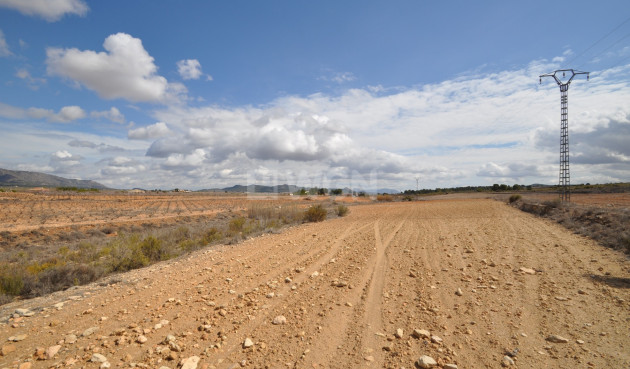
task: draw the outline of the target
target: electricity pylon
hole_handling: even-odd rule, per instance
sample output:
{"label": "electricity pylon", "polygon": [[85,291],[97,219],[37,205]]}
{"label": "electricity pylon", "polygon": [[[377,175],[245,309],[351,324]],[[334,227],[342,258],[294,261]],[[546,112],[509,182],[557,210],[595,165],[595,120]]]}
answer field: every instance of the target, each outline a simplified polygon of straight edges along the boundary
{"label": "electricity pylon", "polygon": [[[539,82],[542,83],[542,77],[553,77],[560,88],[561,96],[561,123],[560,146],[560,167],[559,176],[560,198],[562,202],[566,202],[570,201],[570,181],[569,158],[569,145],[568,122],[568,91],[570,83],[576,75],[587,74],[587,80],[589,80],[589,72],[578,71],[571,69],[561,69],[548,74],[539,75]],[[560,72],[562,72],[562,78],[566,78],[567,71],[571,76],[565,81],[562,80],[556,75]]]}

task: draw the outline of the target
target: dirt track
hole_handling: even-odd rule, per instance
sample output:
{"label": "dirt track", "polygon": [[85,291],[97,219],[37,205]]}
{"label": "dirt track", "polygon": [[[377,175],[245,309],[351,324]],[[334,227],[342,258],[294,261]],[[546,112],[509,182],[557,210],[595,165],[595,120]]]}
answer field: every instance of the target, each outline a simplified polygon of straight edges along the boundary
{"label": "dirt track", "polygon": [[[148,368],[177,367],[181,359],[199,356],[198,367],[299,368],[412,368],[420,355],[432,356],[440,365],[457,364],[458,368],[499,368],[506,353],[516,351],[514,368],[630,368],[630,267],[624,256],[571,233],[559,226],[519,211],[497,201],[479,199],[378,204],[352,207],[351,214],[344,218],[292,228],[279,235],[266,235],[235,246],[223,246],[198,252],[190,256],[110,278],[111,286],[91,285],[0,308],[0,318],[19,308],[30,308],[36,315],[11,319],[0,326],[0,340],[6,355],[0,357],[0,368],[13,368],[31,359],[33,368],[70,367],[98,368],[101,364],[89,362],[95,352],[102,354],[114,368],[146,363]],[[36,349],[56,346],[62,346],[52,359],[36,360]],[[413,329],[429,330],[436,340],[412,337]],[[565,337],[568,343],[554,343],[546,340],[551,334]],[[26,338],[13,344],[6,339],[25,334]],[[175,346],[164,343],[168,334],[175,336]],[[286,317],[286,324],[271,323],[279,315]],[[92,335],[81,336],[89,327],[99,327]],[[254,346],[242,348],[247,337]],[[398,328],[403,330],[402,338],[394,337]]]}

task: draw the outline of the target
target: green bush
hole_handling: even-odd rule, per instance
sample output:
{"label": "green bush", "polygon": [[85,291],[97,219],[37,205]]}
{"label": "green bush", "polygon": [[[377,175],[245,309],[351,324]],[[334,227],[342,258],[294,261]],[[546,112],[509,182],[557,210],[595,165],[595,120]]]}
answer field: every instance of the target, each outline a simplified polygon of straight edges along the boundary
{"label": "green bush", "polygon": [[310,207],[305,211],[304,216],[304,221],[311,222],[320,222],[326,219],[327,213],[326,209],[324,209],[322,205],[318,204],[319,205],[314,205]]}
{"label": "green bush", "polygon": [[344,205],[341,204],[337,206],[336,210],[336,214],[341,217],[346,216],[349,211],[348,207]]}
{"label": "green bush", "polygon": [[513,203],[521,199],[522,198],[521,195],[518,194],[514,194],[509,197],[509,203]]}
{"label": "green bush", "polygon": [[123,236],[116,240],[111,244],[110,261],[110,267],[112,271],[117,272],[127,271],[145,266],[149,264],[149,260],[146,255],[142,252],[138,235]]}
{"label": "green bush", "polygon": [[223,234],[217,228],[213,227],[206,231],[202,238],[202,242],[206,245],[210,244],[223,238]]}
{"label": "green bush", "polygon": [[168,252],[162,246],[162,241],[152,236],[148,236],[141,242],[140,247],[141,252],[151,261],[159,261],[168,259]]}
{"label": "green bush", "polygon": [[231,234],[235,234],[243,231],[244,226],[246,221],[246,219],[242,217],[238,217],[231,220],[228,225],[228,229]]}
{"label": "green bush", "polygon": [[21,293],[24,286],[24,282],[23,281],[22,276],[14,274],[4,274],[0,276],[0,293],[11,296],[19,296]]}
{"label": "green bush", "polygon": [[191,239],[185,239],[187,240],[183,240],[178,243],[178,247],[183,251],[186,252],[190,252],[195,250],[199,248],[200,247],[199,243]]}

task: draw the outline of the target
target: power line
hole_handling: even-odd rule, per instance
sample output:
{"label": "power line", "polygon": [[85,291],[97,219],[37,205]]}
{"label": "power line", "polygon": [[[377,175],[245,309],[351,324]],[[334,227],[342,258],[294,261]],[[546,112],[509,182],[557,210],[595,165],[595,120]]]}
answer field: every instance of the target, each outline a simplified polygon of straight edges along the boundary
{"label": "power line", "polygon": [[609,32],[595,42],[586,49],[579,54],[574,57],[566,63],[566,65],[570,64],[578,58],[580,57],[590,50],[598,44],[609,36],[620,28],[626,23],[630,21],[630,17],[629,17]]}

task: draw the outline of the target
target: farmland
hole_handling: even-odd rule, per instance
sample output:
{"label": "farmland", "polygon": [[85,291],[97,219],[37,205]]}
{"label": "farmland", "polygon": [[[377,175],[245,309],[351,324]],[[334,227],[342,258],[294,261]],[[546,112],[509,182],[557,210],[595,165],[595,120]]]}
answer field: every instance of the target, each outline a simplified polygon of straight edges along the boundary
{"label": "farmland", "polygon": [[[236,244],[217,243],[144,268],[107,276],[97,282],[27,300],[11,302],[0,307],[0,337],[4,338],[2,362],[9,368],[31,360],[33,368],[47,368],[55,365],[98,367],[95,357],[118,367],[176,367],[190,361],[209,368],[256,367],[341,368],[359,367],[412,368],[419,356],[430,356],[442,367],[474,368],[515,367],[628,367],[630,360],[626,348],[630,342],[630,270],[626,255],[570,231],[554,221],[537,217],[493,199],[459,195],[448,198],[434,197],[412,202],[363,202],[361,206],[351,206],[349,215],[319,223],[293,224],[278,233],[264,233]],[[231,211],[246,214],[249,207],[247,197],[188,194],[142,196],[143,209],[159,209],[139,222],[172,220],[179,226],[193,222],[194,218],[213,219]],[[316,200],[266,199],[276,207],[292,203],[306,208]],[[625,208],[602,197],[587,202]],[[98,194],[91,194],[82,201],[97,199],[102,209],[108,209]],[[119,226],[135,221],[121,211]],[[197,215],[170,213],[184,207]],[[104,217],[101,224],[110,224],[111,218]]]}

